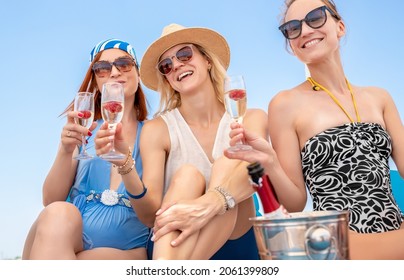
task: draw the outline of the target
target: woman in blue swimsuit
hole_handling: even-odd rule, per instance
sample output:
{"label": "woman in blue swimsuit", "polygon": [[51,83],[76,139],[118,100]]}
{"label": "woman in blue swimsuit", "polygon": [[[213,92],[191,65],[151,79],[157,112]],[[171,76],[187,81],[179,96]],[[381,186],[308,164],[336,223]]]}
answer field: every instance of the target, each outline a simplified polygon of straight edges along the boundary
{"label": "woman in blue swimsuit", "polygon": [[268,125],[272,146],[239,127],[233,126],[231,144],[244,135],[255,148],[252,152],[225,154],[230,158],[244,159],[251,162],[260,160],[276,189],[280,202],[291,212],[302,211],[306,204],[306,187],[313,199],[313,210],[349,210],[350,241],[350,258],[355,259],[404,259],[404,231],[402,214],[392,194],[390,178],[389,159],[393,159],[401,176],[404,176],[404,128],[398,111],[390,95],[383,89],[375,87],[362,87],[351,84],[345,76],[341,60],[339,43],[346,31],[344,22],[339,14],[333,1],[325,0],[287,0],[286,10],[282,24],[279,28],[287,40],[288,45],[299,60],[306,64],[311,76],[299,85],[291,89],[280,92],[271,101],[268,108]]}
{"label": "woman in blue swimsuit", "polygon": [[[145,96],[140,85],[138,63],[133,47],[125,41],[110,39],[101,42],[94,47],[91,53],[89,68],[79,90],[95,92],[95,112],[93,125],[88,129],[75,123],[74,119],[81,117],[80,113],[73,110],[72,102],[66,109],[67,122],[61,133],[61,142],[53,165],[43,185],[43,200],[45,207],[33,225],[28,235],[23,252],[23,259],[146,259],[146,246],[149,230],[138,218],[126,193],[123,176],[131,168],[135,168],[142,177],[142,162],[139,152],[139,139],[141,130],[148,113]],[[118,82],[124,85],[125,96],[124,115],[122,121],[125,125],[122,135],[128,144],[130,149],[125,160],[135,163],[122,168],[95,156],[94,135],[103,123],[100,110],[101,88],[105,82]],[[78,161],[72,158],[78,153],[82,134],[88,135],[87,152],[94,155],[92,159]]]}

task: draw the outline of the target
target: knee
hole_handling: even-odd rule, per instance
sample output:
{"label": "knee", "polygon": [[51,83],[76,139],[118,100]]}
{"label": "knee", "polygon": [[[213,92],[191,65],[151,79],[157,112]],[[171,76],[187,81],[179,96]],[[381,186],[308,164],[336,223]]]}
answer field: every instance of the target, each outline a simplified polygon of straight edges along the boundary
{"label": "knee", "polygon": [[171,183],[174,185],[185,185],[189,184],[196,185],[205,186],[205,179],[203,175],[195,166],[188,164],[181,166],[176,172],[172,179]]}
{"label": "knee", "polygon": [[40,214],[38,218],[36,223],[38,232],[53,232],[68,233],[70,228],[74,228],[81,227],[82,220],[81,215],[78,209],[72,203],[66,202],[58,201],[60,202],[54,202],[48,205]]}
{"label": "knee", "polygon": [[184,165],[178,169],[171,180],[170,185],[168,191],[170,193],[182,194],[183,198],[187,198],[189,199],[197,197],[201,195],[205,192],[206,186],[205,179],[202,173],[195,167],[191,165]]}

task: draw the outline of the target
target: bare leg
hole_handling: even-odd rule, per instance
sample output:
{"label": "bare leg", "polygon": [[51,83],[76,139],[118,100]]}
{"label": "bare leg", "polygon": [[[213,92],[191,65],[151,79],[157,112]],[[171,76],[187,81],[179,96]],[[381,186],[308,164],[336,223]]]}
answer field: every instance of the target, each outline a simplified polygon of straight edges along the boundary
{"label": "bare leg", "polygon": [[142,247],[143,248],[137,248],[129,250],[123,250],[112,248],[95,248],[90,250],[86,250],[81,252],[77,254],[77,258],[81,260],[146,260],[147,256],[146,249]]}
{"label": "bare leg", "polygon": [[[255,215],[255,211],[253,205],[252,200],[248,199],[240,204],[234,209],[223,215],[214,217],[198,232],[191,236],[183,243],[177,247],[172,247],[170,243],[179,233],[171,233],[158,240],[155,244],[153,256],[154,259],[208,259],[221,248],[230,237],[237,238],[246,233],[251,227],[251,222],[245,217],[251,217]],[[198,179],[202,176],[197,170],[192,171],[193,168],[183,169],[178,181],[171,185],[164,199],[165,202],[196,198],[203,194],[205,190],[205,182]],[[234,170],[239,163],[236,161],[231,161],[225,158],[221,158],[215,162],[212,170],[211,179],[209,186],[213,187],[221,184],[226,181],[230,184],[234,184],[241,188],[251,188],[248,182],[247,172],[238,174]],[[239,209],[242,209],[243,213],[239,213]],[[192,191],[188,186],[193,186]]]}
{"label": "bare leg", "polygon": [[[184,165],[177,171],[171,181],[167,192],[164,197],[163,201],[164,203],[177,202],[180,200],[186,200],[198,198],[205,192],[205,180],[201,173],[194,167],[189,165]],[[169,243],[176,238],[180,234],[177,230],[176,232],[171,232],[163,236],[157,241],[155,243],[153,249],[153,259],[189,259],[190,254],[192,251],[198,238],[199,232],[197,232],[191,236],[189,236],[180,246],[174,247]]]}
{"label": "bare leg", "polygon": [[[232,239],[236,239],[242,236],[251,228],[252,224],[248,218],[255,216],[255,210],[252,197],[237,204],[237,206],[232,210],[221,216],[216,216],[202,229],[192,254],[191,259],[209,259],[222,247],[227,240]],[[215,161],[212,170],[210,186],[214,187],[226,182],[230,185],[234,185],[238,188],[247,192],[251,186],[248,180],[247,171],[243,172],[234,172],[235,168],[240,164],[239,162],[230,160],[223,157]]]}
{"label": "bare leg", "polygon": [[32,245],[35,239],[35,235],[37,224],[37,219],[31,227],[25,242],[22,255],[22,259],[25,260],[29,259],[29,258],[31,251]]}
{"label": "bare leg", "polygon": [[114,259],[121,260],[143,260],[147,259],[146,248],[137,248],[129,250],[123,250],[112,248],[97,248],[83,251],[82,236],[82,220],[81,215],[77,208],[72,204],[67,202],[55,202],[46,207],[41,213],[31,228],[25,243],[23,254],[23,259],[41,259],[46,260],[55,259],[59,260],[66,259],[108,260]]}
{"label": "bare leg", "polygon": [[72,204],[67,202],[54,202],[46,207],[41,213],[28,234],[23,253],[23,259],[41,259],[45,260],[50,259],[76,259],[76,253],[83,250],[82,237],[82,222],[81,215],[77,208]]}

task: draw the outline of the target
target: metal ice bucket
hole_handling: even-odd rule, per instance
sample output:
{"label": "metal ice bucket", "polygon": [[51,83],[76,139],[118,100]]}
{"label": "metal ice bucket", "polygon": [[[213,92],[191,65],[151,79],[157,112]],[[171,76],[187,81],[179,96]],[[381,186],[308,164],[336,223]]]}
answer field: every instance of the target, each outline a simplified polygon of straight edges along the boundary
{"label": "metal ice bucket", "polygon": [[261,260],[262,259],[287,260],[330,260],[334,259],[338,260],[349,259],[348,238],[348,225],[349,215],[347,211],[315,211],[311,212],[307,212],[291,213],[291,218],[270,219],[264,216],[249,218],[253,223],[254,232]]}

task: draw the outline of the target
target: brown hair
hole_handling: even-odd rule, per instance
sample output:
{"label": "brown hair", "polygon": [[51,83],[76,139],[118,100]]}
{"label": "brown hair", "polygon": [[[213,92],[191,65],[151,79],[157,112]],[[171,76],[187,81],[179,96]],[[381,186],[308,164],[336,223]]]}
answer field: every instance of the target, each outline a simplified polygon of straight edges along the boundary
{"label": "brown hair", "polygon": [[[95,62],[99,61],[102,51],[96,55],[96,56],[90,65],[82,82],[79,88],[78,92],[84,91],[95,92],[94,99],[94,119],[95,121],[102,118],[101,113],[101,93],[97,86],[92,67]],[[135,94],[134,106],[136,110],[138,120],[143,121],[147,119],[148,112],[147,108],[148,106],[146,98],[143,90],[139,82],[138,88]],[[68,111],[73,110],[74,104],[74,99],[66,108],[61,115],[65,115]],[[138,66],[136,63],[136,70],[139,75]]]}
{"label": "brown hair", "polygon": [[[339,20],[343,19],[337,10],[336,6],[333,0],[321,0],[336,16],[338,19]],[[285,0],[284,4],[285,8],[281,18],[281,24],[285,23],[285,20],[286,14],[289,8],[293,3],[297,1],[298,0]]]}

